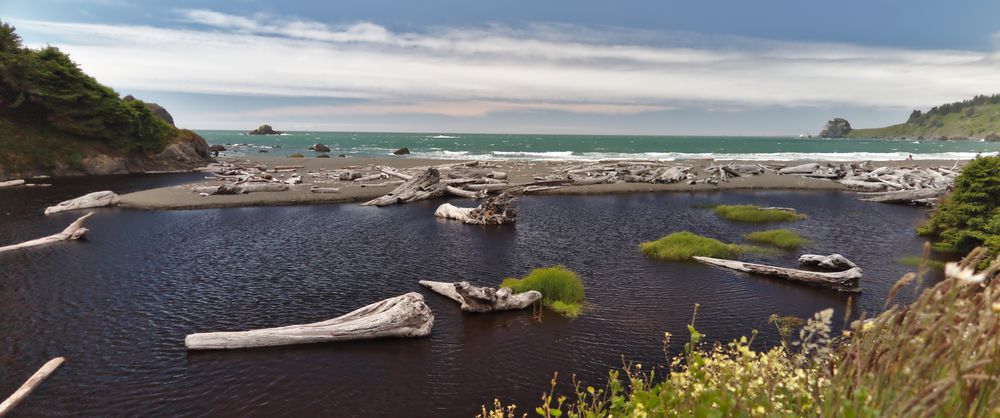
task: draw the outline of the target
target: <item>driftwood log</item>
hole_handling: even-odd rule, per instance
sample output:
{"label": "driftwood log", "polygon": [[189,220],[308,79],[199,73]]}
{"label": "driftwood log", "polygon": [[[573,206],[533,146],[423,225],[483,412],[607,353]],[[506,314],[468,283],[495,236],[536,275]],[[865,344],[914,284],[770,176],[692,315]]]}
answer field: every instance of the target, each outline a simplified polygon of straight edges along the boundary
{"label": "driftwood log", "polygon": [[411,177],[388,194],[364,203],[362,205],[379,207],[439,197],[445,195],[447,184],[440,182],[440,172],[435,168],[429,168],[419,175]]}
{"label": "driftwood log", "polygon": [[461,310],[468,312],[487,312],[518,309],[526,308],[542,298],[542,293],[533,290],[516,294],[512,293],[512,289],[504,287],[498,289],[474,286],[466,281],[453,283],[422,280],[418,283],[461,304]]}
{"label": "driftwood log", "polygon": [[827,256],[811,254],[805,254],[799,257],[799,264],[837,271],[843,271],[858,267],[854,262],[839,254],[832,254]]}
{"label": "driftwood log", "polygon": [[224,184],[220,186],[212,186],[198,187],[194,188],[193,192],[209,195],[234,195],[251,193],[256,192],[272,192],[288,190],[289,185],[282,183],[245,183],[243,184]]}
{"label": "driftwood log", "polygon": [[190,350],[215,349],[231,349],[340,341],[367,339],[386,337],[416,337],[429,335],[433,326],[434,318],[433,314],[419,293],[412,292],[371,304],[339,317],[316,323],[234,332],[217,332],[190,334],[185,339],[185,345]]}
{"label": "driftwood log", "polygon": [[62,231],[62,232],[41,238],[28,241],[18,244],[0,247],[0,253],[57,242],[71,240],[77,240],[85,236],[89,230],[82,226],[85,220],[95,213],[91,212],[79,218]]}
{"label": "driftwood log", "polygon": [[488,225],[498,225],[516,222],[517,211],[513,204],[518,200],[512,194],[504,192],[499,195],[486,198],[477,208],[465,208],[459,207],[446,203],[438,207],[433,216],[462,221],[467,224]]}
{"label": "driftwood log", "polygon": [[56,357],[45,364],[37,371],[17,390],[9,397],[0,404],[0,417],[5,416],[19,404],[28,396],[64,362],[65,357]]}
{"label": "driftwood log", "polygon": [[862,276],[862,270],[857,267],[838,272],[817,272],[779,267],[707,257],[695,256],[694,259],[699,262],[744,272],[786,279],[845,292],[860,292],[859,283]]}
{"label": "driftwood log", "polygon": [[80,197],[62,202],[54,206],[51,206],[45,209],[45,214],[50,214],[74,210],[111,206],[117,205],[120,200],[118,195],[111,191],[100,191],[87,194]]}
{"label": "driftwood log", "polygon": [[16,186],[20,186],[25,184],[25,180],[21,179],[16,179],[18,180],[0,181],[0,188],[11,187]]}
{"label": "driftwood log", "polygon": [[903,190],[878,193],[864,194],[859,199],[864,201],[886,203],[914,204],[918,204],[927,199],[933,199],[938,198],[946,192],[946,189],[916,189],[912,190]]}

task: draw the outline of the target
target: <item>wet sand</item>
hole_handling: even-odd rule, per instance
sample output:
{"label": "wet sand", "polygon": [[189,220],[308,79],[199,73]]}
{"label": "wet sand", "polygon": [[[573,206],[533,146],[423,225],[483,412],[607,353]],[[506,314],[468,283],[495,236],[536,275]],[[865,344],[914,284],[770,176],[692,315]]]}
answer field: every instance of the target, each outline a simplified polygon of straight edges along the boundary
{"label": "wet sand", "polygon": [[[361,187],[359,182],[312,178],[307,172],[348,168],[361,169],[382,165],[401,169],[459,163],[463,161],[409,158],[296,158],[272,157],[241,157],[237,158],[221,158],[220,162],[247,164],[264,164],[270,166],[304,166],[294,172],[302,175],[303,183],[291,186],[286,192],[259,192],[240,195],[221,195],[201,196],[193,191],[194,187],[222,184],[207,172],[206,179],[196,183],[146,190],[121,196],[120,206],[142,209],[196,209],[207,208],[363,202],[390,192],[395,186]],[[823,190],[846,191],[846,187],[832,181],[766,172],[761,175],[735,178],[715,185],[700,182],[694,185],[683,183],[666,184],[622,183],[576,186],[565,186],[536,194],[568,195],[669,192],[711,191],[756,189],[761,190]],[[487,162],[493,170],[507,172],[510,183],[528,182],[535,176],[543,176],[568,162],[556,161],[507,160]],[[919,160],[871,162],[872,166],[953,166],[955,160]],[[696,172],[701,173],[714,161],[707,160],[674,161],[673,163],[693,166]],[[314,193],[309,190],[312,186],[341,188],[339,193]],[[771,165],[777,164],[788,166],[817,161],[782,162],[759,162]],[[727,161],[715,161],[714,164],[723,164]]]}

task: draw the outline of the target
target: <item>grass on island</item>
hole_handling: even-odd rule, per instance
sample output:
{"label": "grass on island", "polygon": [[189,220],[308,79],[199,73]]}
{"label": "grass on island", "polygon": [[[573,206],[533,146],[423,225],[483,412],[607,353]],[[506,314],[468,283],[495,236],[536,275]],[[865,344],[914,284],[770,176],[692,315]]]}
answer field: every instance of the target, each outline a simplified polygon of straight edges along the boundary
{"label": "grass on island", "polygon": [[[1000,309],[1000,260],[981,273],[987,278],[981,282],[971,273],[948,277],[924,292],[908,306],[892,305],[895,294],[909,293],[903,288],[921,283],[914,274],[907,274],[891,288],[886,304],[888,310],[870,319],[863,316],[845,326],[843,334],[833,329],[834,309],[821,311],[803,323],[791,318],[774,316],[773,324],[783,334],[794,337],[792,341],[763,351],[752,341],[757,333],[725,343],[713,343],[696,330],[694,316],[687,328],[689,335],[678,355],[664,358],[664,369],[629,362],[622,370],[611,370],[603,385],[591,386],[574,378],[573,386],[557,386],[559,375],[555,374],[535,411],[542,417],[671,416],[879,417],[888,416],[966,417],[995,416],[1000,412],[1000,323],[996,318]],[[519,416],[516,406],[494,401],[492,408],[482,407],[480,416],[494,418]],[[986,251],[981,249],[969,255],[960,267],[973,268],[986,258]],[[671,346],[673,334],[663,333],[664,352]],[[568,388],[569,393],[557,393],[558,388]]]}
{"label": "grass on island", "polygon": [[543,304],[548,308],[567,317],[575,317],[581,313],[585,294],[583,284],[576,273],[562,266],[551,267],[535,269],[522,279],[510,278],[504,279],[500,286],[511,288],[515,294],[533,290],[539,291],[543,296]]}
{"label": "grass on island", "polygon": [[944,268],[945,263],[941,261],[926,259],[920,256],[905,256],[896,260],[901,264],[913,267],[920,267],[922,263],[926,263],[927,269],[942,271]]}
{"label": "grass on island", "polygon": [[760,231],[751,233],[744,236],[745,239],[751,242],[770,245],[784,249],[797,249],[804,245],[807,241],[796,232],[788,229],[776,229],[774,230]]}
{"label": "grass on island", "polygon": [[806,219],[805,215],[790,211],[775,209],[770,209],[762,208],[756,205],[719,205],[714,208],[714,212],[719,216],[724,219],[737,222],[756,223],[779,222]]}
{"label": "grass on island", "polygon": [[686,231],[671,233],[655,241],[642,242],[639,249],[647,256],[664,261],[686,261],[691,260],[693,256],[703,256],[717,258],[732,258],[753,249],[754,247],[725,243],[715,239],[702,236]]}

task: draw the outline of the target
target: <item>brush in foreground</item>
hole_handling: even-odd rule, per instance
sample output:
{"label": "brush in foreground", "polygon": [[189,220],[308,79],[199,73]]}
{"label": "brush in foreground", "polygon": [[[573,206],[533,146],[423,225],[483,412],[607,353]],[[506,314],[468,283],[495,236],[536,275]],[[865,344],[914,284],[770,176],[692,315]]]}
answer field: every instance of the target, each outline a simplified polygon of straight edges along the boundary
{"label": "brush in foreground", "polygon": [[521,293],[534,290],[541,293],[543,304],[550,309],[568,317],[578,316],[582,310],[582,304],[584,300],[584,287],[576,273],[562,266],[535,269],[522,279],[510,278],[504,279],[500,286],[512,289],[514,293]]}
{"label": "brush in foreground", "polygon": [[796,249],[805,244],[806,240],[801,237],[797,232],[786,229],[775,229],[777,230],[760,231],[751,233],[744,236],[745,239],[751,242],[771,245],[783,249]]}
{"label": "brush in foreground", "polygon": [[714,212],[720,217],[724,219],[737,222],[756,223],[760,223],[790,221],[805,219],[805,215],[797,213],[794,209],[786,208],[778,208],[772,207],[764,208],[754,205],[719,205],[714,208]]}
{"label": "brush in foreground", "polygon": [[185,345],[189,350],[208,349],[230,349],[368,339],[384,337],[416,337],[429,335],[433,326],[434,316],[419,293],[412,292],[377,302],[336,318],[316,323],[234,332],[219,332],[191,334],[185,338]]}
{"label": "brush in foreground", "polygon": [[66,358],[60,357],[56,357],[45,364],[35,373],[16,391],[9,397],[0,404],[0,418],[6,415],[29,395],[63,363]]}
{"label": "brush in foreground", "polygon": [[0,253],[57,242],[71,240],[77,240],[83,238],[89,230],[82,226],[85,220],[95,213],[91,212],[79,218],[62,231],[62,232],[38,239],[28,241],[18,244],[0,247]]}
{"label": "brush in foreground", "polygon": [[502,287],[498,289],[472,286],[468,281],[452,283],[422,280],[418,283],[461,304],[461,310],[468,312],[487,312],[518,309],[526,308],[542,298],[542,294],[534,290],[515,294],[512,289],[507,287]]}
{"label": "brush in foreground", "polygon": [[734,244],[724,243],[718,240],[691,233],[686,231],[672,233],[655,241],[642,242],[639,249],[647,256],[664,261],[689,261],[695,256],[707,256],[719,258],[732,258],[751,250],[751,247]]}
{"label": "brush in foreground", "polygon": [[[945,280],[922,292],[914,303],[901,307],[896,305],[870,320],[863,317],[850,323],[841,336],[832,332],[833,309],[817,312],[799,331],[797,340],[763,351],[753,350],[753,338],[742,337],[727,344],[707,344],[691,322],[688,328],[690,339],[681,354],[669,359],[668,374],[660,375],[645,371],[640,364],[627,364],[623,371],[610,371],[606,386],[594,388],[575,380],[571,396],[555,396],[556,377],[544,395],[537,411],[544,417],[573,416],[587,417],[628,416],[762,416],[831,417],[951,417],[996,416],[1000,407],[1000,283],[997,279],[1000,260],[995,260],[987,270],[972,274],[946,275]],[[972,270],[985,258],[986,250],[976,250],[952,269],[960,273]],[[515,416],[515,408],[495,402],[493,410],[482,409],[482,417]],[[887,306],[901,289],[918,282],[918,274],[909,273],[892,286]],[[664,332],[665,350],[673,335]]]}

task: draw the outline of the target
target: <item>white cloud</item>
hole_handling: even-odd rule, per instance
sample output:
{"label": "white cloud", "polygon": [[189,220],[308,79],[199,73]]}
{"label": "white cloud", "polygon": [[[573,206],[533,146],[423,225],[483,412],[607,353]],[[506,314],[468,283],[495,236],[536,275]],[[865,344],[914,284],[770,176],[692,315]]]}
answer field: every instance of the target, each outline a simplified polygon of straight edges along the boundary
{"label": "white cloud", "polygon": [[600,31],[563,25],[535,25],[524,27],[436,28],[420,33],[398,33],[370,22],[333,26],[311,21],[262,15],[234,16],[207,10],[180,10],[177,16],[189,27],[169,28],[33,21],[18,22],[18,26],[60,38],[52,42],[68,52],[88,73],[119,89],[242,95],[297,96],[362,99],[362,104],[279,110],[319,115],[425,113],[474,117],[496,112],[550,110],[580,113],[634,113],[688,106],[734,109],[763,106],[802,106],[923,107],[991,92],[1000,84],[1000,65],[994,54],[969,51],[881,48],[829,43],[795,43],[722,37],[712,45],[666,34],[637,33],[635,43],[626,42],[628,30],[614,29],[602,38]]}

